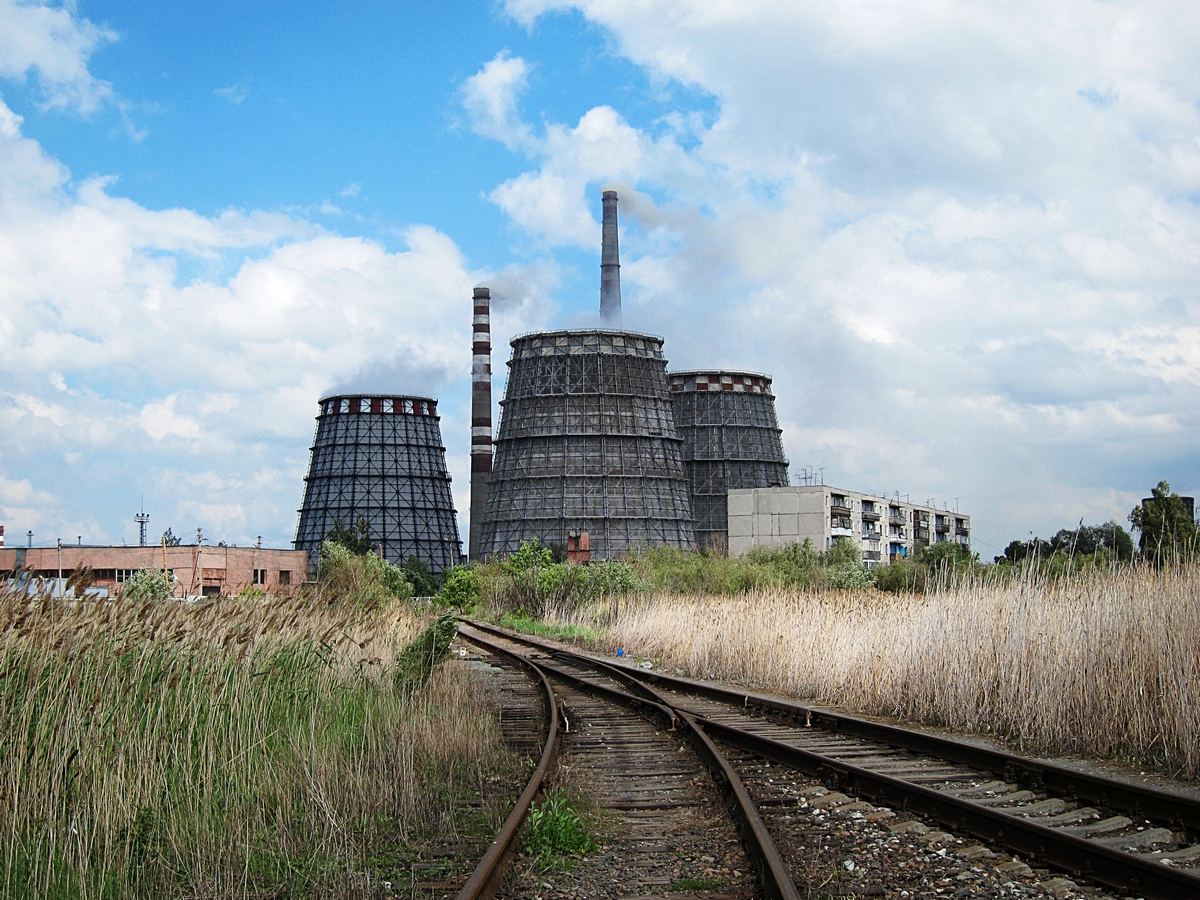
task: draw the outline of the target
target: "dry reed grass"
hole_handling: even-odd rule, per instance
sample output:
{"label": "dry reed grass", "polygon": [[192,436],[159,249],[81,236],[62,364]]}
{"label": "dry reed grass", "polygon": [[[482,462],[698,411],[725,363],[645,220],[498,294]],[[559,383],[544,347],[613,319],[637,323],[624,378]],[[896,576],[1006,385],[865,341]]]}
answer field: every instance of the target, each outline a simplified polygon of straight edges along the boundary
{"label": "dry reed grass", "polygon": [[805,593],[775,590],[725,597],[664,595],[606,603],[559,617],[573,624],[607,625],[606,645],[658,658],[693,675],[717,677],[868,712],[996,735],[1023,749],[1151,763],[1188,778],[1200,778],[1200,569],[1192,565],[1158,570],[1143,566],[1049,580],[1030,574],[1004,582],[979,580],[941,587],[926,596],[881,594],[877,592]]}
{"label": "dry reed grass", "polygon": [[59,601],[3,595],[0,599],[0,893],[5,896],[70,897],[369,895],[378,890],[365,875],[373,855],[400,843],[454,830],[455,799],[471,782],[480,787],[502,758],[497,727],[485,711],[465,667],[444,666],[422,691],[403,690],[392,677],[394,659],[425,623],[401,603],[374,614],[304,596],[295,600],[221,601],[198,604]]}

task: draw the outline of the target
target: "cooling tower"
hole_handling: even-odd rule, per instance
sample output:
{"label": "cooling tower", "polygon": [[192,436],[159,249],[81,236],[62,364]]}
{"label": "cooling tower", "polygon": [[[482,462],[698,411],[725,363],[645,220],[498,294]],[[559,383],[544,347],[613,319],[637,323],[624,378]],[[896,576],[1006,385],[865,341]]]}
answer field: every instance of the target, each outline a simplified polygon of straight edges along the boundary
{"label": "cooling tower", "polygon": [[295,548],[307,550],[314,566],[321,542],[339,519],[348,528],[364,517],[370,526],[370,537],[391,563],[404,564],[411,556],[426,562],[436,575],[461,561],[461,550],[435,399],[421,397],[381,395],[322,397],[303,504],[300,510]]}
{"label": "cooling tower", "polygon": [[507,389],[495,446],[495,457],[479,552],[482,558],[517,551],[522,540],[536,537],[544,544],[566,544],[570,533],[589,532],[591,559],[614,559],[632,550],[660,544],[692,549],[694,541],[690,506],[669,395],[661,338],[622,331],[590,330],[533,333],[513,338]]}
{"label": "cooling tower", "polygon": [[788,482],[787,461],[783,452],[769,376],[743,372],[715,371],[670,372],[670,394],[676,426],[683,441],[682,454],[694,518],[696,541],[701,549],[723,553],[728,550],[727,492],[732,489],[786,486]]}

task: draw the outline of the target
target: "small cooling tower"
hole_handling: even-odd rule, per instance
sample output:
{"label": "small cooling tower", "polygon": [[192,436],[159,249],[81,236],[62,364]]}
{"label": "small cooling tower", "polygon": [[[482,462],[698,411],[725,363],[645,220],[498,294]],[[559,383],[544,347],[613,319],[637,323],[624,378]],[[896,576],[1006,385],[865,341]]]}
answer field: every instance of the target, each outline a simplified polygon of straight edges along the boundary
{"label": "small cooling tower", "polygon": [[513,338],[508,382],[498,434],[480,548],[481,558],[512,553],[527,538],[566,545],[572,533],[589,532],[591,559],[614,559],[629,551],[661,544],[690,549],[694,545],[691,512],[667,383],[661,338],[623,331],[589,330],[533,333]]}
{"label": "small cooling tower", "polygon": [[788,484],[787,462],[783,451],[769,376],[753,373],[721,371],[690,371],[669,373],[671,398],[675,422],[683,442],[683,463],[689,486],[697,543],[701,549],[725,554],[728,548],[727,492],[732,489],[784,486]]}
{"label": "small cooling tower", "polygon": [[295,548],[307,550],[314,566],[321,543],[338,520],[350,528],[363,516],[369,524],[371,541],[382,546],[383,557],[399,565],[414,557],[428,564],[436,575],[461,562],[461,551],[436,402],[432,398],[384,395],[341,395],[322,398],[303,504],[300,510]]}

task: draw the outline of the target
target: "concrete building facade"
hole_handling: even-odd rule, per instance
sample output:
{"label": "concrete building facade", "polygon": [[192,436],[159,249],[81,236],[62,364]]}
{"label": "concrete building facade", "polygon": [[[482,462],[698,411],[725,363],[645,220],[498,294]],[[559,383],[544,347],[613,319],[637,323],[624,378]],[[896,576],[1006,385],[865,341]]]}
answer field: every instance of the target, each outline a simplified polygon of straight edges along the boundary
{"label": "concrete building facade", "polygon": [[963,513],[822,485],[731,490],[728,495],[730,556],[737,556],[756,546],[780,546],[810,539],[817,550],[827,550],[839,536],[849,539],[861,548],[864,565],[868,568],[906,558],[918,547],[951,542],[970,548],[970,517]]}
{"label": "concrete building facade", "polygon": [[302,550],[197,545],[117,547],[64,545],[60,548],[0,548],[0,579],[18,589],[28,587],[54,589],[60,572],[64,584],[76,569],[90,568],[91,586],[100,596],[117,594],[122,584],[141,569],[166,570],[172,577],[174,596],[235,595],[246,588],[257,588],[269,594],[290,594],[307,578],[309,567],[308,554]]}

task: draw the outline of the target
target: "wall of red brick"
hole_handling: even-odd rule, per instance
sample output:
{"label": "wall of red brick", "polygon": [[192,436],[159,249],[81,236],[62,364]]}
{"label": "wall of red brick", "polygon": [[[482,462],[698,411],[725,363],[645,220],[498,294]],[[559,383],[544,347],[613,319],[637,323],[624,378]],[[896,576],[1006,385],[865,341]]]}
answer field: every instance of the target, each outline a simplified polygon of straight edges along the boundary
{"label": "wall of red brick", "polygon": [[142,568],[172,570],[175,578],[175,593],[180,596],[201,594],[203,589],[210,593],[235,594],[248,587],[258,587],[269,593],[290,593],[307,578],[308,558],[306,551],[247,547],[221,547],[186,545],[173,547],[95,547],[63,546],[61,551],[57,548],[0,548],[0,577],[11,577],[22,558],[22,568],[32,570],[36,576],[54,579],[61,565],[64,579],[78,566],[89,566],[95,575],[93,586],[107,588],[114,594],[122,579],[115,573],[135,571]]}

